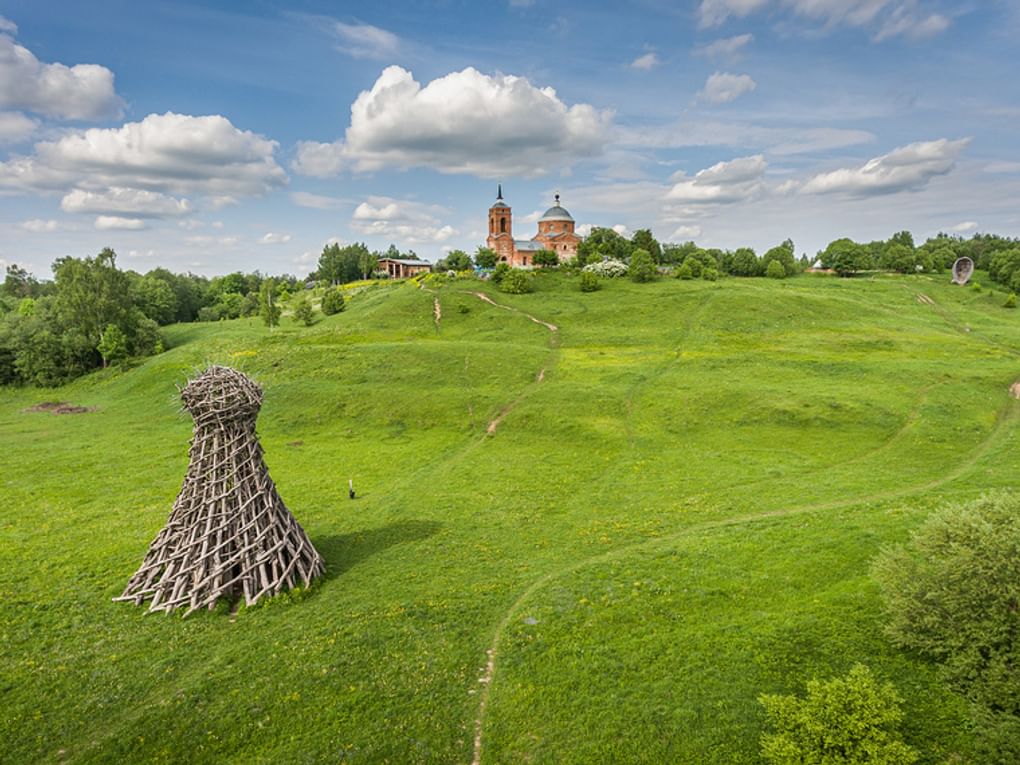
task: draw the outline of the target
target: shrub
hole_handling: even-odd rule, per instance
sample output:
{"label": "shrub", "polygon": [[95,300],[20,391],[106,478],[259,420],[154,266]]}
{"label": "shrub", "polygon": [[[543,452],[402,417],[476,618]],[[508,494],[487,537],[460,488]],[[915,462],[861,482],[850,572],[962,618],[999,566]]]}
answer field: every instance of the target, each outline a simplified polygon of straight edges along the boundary
{"label": "shrub", "polygon": [[585,292],[593,292],[601,289],[601,283],[598,276],[593,271],[582,271],[579,278],[580,291]]}
{"label": "shrub", "polygon": [[719,278],[719,273],[717,269],[709,267],[705,267],[702,272],[702,279],[708,281],[715,281]]}
{"label": "shrub", "polygon": [[[928,518],[905,545],[883,551],[873,565],[872,574],[881,588],[887,621],[886,631],[897,646],[918,650],[939,662],[948,680],[979,706],[975,721],[980,735],[999,736],[991,729],[1020,731],[1020,635],[1018,624],[1020,590],[1020,496],[999,492],[962,505],[948,505]],[[1020,738],[1014,738],[1011,751],[1020,762]]]}
{"label": "shrub", "polygon": [[502,279],[499,284],[500,290],[506,293],[513,294],[522,294],[532,291],[531,274],[519,269],[511,269]]}
{"label": "shrub", "polygon": [[979,281],[972,281],[970,284],[971,289],[976,292],[982,292],[982,287]]}
{"label": "shrub", "polygon": [[329,289],[324,293],[321,304],[322,312],[326,315],[332,315],[341,312],[345,309],[345,300],[343,294],[339,288],[334,287]]}
{"label": "shrub", "polygon": [[648,282],[654,280],[657,276],[657,269],[650,253],[646,250],[638,248],[633,251],[628,269],[628,274],[633,281],[638,282]]}
{"label": "shrub", "polygon": [[689,263],[685,261],[675,272],[675,278],[685,280],[689,280],[693,279],[693,274],[692,269]]}
{"label": "shrub", "polygon": [[898,729],[903,716],[900,706],[902,701],[891,682],[880,686],[866,666],[857,663],[845,677],[834,678],[827,681],[812,680],[807,683],[807,697],[764,695],[759,697],[774,731],[764,733],[760,739],[763,758],[773,765],[802,765],[806,763],[844,763],[848,765],[910,765],[918,760],[918,752],[903,742]]}
{"label": "shrub", "polygon": [[491,279],[495,284],[500,284],[507,274],[511,272],[510,266],[505,262],[501,262],[496,265],[492,274]]}
{"label": "shrub", "polygon": [[547,249],[543,249],[536,252],[533,259],[534,265],[545,267],[554,267],[559,265],[559,257],[555,251]]}
{"label": "shrub", "polygon": [[293,316],[295,321],[300,321],[306,326],[311,326],[314,322],[314,309],[309,301],[306,297],[302,297],[297,302],[293,310]]}
{"label": "shrub", "polygon": [[620,260],[608,259],[583,266],[583,271],[593,273],[597,276],[607,278],[615,278],[625,276],[628,271],[628,266]]}
{"label": "shrub", "polygon": [[689,269],[693,278],[701,278],[704,267],[702,261],[698,258],[692,255],[688,255],[684,260],[682,265],[686,265]]}
{"label": "shrub", "polygon": [[786,275],[786,271],[782,263],[777,260],[771,260],[768,264],[765,274],[768,278],[777,279],[783,279]]}
{"label": "shrub", "polygon": [[1004,307],[1009,308],[1016,308],[1017,304],[1017,298],[1016,293],[1010,293],[1005,302],[1004,303]]}

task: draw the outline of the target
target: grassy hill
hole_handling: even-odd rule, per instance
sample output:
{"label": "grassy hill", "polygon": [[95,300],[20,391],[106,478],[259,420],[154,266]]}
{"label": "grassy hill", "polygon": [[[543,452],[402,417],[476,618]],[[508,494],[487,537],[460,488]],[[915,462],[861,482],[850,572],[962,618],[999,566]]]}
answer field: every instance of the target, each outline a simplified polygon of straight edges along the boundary
{"label": "grassy hill", "polygon": [[[808,678],[842,673],[859,660],[896,684],[906,700],[906,737],[931,764],[970,753],[965,704],[939,684],[930,665],[892,649],[883,636],[869,563],[881,546],[901,540],[939,503],[1014,484],[1018,465],[1018,404],[1007,391],[1020,376],[1020,318],[1001,306],[1005,295],[962,289],[928,277],[610,283],[600,292],[582,295],[565,276],[542,274],[532,295],[508,296],[476,281],[458,281],[429,292],[404,283],[363,290],[342,313],[308,328],[290,325],[271,331],[250,320],[169,328],[172,349],[129,371],[105,370],[57,390],[0,391],[0,752],[4,762],[357,763],[663,763],[757,763],[761,693],[799,691]],[[278,490],[327,562],[328,576],[308,592],[285,595],[251,609],[166,617],[114,602],[165,519],[185,472],[191,421],[181,412],[174,387],[207,362],[227,363],[255,376],[267,392],[258,428]],[[96,411],[63,416],[24,410],[45,400],[67,401]],[[362,495],[353,503],[345,497],[348,476]]]}

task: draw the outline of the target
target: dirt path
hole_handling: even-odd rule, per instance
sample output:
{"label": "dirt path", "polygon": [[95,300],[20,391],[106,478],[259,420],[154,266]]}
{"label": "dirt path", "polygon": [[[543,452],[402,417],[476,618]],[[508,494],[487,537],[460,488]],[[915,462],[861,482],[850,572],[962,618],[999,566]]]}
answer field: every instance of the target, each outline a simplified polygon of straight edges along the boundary
{"label": "dirt path", "polygon": [[437,331],[439,330],[441,322],[442,314],[441,305],[438,296],[434,296],[434,308],[433,312],[434,320]]}
{"label": "dirt path", "polygon": [[522,314],[533,322],[544,326],[552,332],[557,332],[559,328],[553,324],[542,320],[532,315],[526,313],[515,308],[497,303],[491,299],[488,295],[480,292],[474,292],[473,295],[487,303],[498,308],[512,312]]}
{"label": "dirt path", "polygon": [[498,665],[499,651],[503,634],[533,595],[554,581],[585,568],[626,557],[636,553],[669,546],[695,534],[767,520],[847,507],[861,504],[894,499],[932,490],[949,483],[962,476],[990,451],[1001,436],[1017,418],[1020,408],[1012,396],[1000,411],[995,425],[985,440],[978,444],[964,461],[940,478],[920,485],[828,502],[789,507],[695,524],[673,534],[640,541],[566,565],[541,577],[527,587],[511,605],[496,627],[486,655],[488,660],[478,683],[482,685],[474,725],[475,732],[472,765],[480,765],[483,752],[483,734],[487,709]]}

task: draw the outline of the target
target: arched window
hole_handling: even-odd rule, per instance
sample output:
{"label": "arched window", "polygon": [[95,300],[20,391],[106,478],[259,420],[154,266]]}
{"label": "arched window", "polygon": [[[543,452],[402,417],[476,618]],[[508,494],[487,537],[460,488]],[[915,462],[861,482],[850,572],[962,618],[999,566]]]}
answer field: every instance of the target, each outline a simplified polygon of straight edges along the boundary
{"label": "arched window", "polygon": [[506,233],[506,219],[501,217],[500,222],[500,229],[501,233]]}

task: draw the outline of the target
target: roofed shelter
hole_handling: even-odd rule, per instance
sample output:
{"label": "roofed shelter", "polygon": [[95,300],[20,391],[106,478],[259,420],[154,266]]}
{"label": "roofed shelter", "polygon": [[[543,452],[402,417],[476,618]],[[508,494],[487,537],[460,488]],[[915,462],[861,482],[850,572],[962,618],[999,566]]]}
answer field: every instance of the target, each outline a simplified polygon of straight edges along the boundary
{"label": "roofed shelter", "polygon": [[380,258],[378,262],[378,269],[386,272],[390,278],[396,279],[401,278],[409,278],[424,272],[430,272],[432,264],[426,261],[405,259],[385,258]]}

